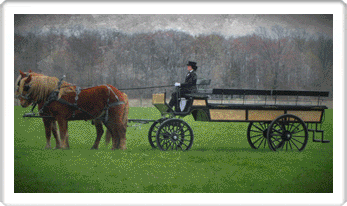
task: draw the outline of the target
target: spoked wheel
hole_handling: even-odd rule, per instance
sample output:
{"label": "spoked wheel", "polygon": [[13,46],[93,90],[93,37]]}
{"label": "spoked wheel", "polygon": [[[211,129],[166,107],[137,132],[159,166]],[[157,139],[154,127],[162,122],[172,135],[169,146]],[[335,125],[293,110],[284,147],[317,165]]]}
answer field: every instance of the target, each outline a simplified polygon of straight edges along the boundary
{"label": "spoked wheel", "polygon": [[298,117],[294,115],[289,114],[285,114],[277,118],[271,123],[267,132],[267,136],[268,144],[271,150],[275,151],[280,150],[295,150],[302,151],[306,146],[308,139],[308,130],[306,125],[303,120]]}
{"label": "spoked wheel", "polygon": [[160,120],[156,120],[151,126],[148,133],[148,139],[150,144],[152,148],[157,148],[156,138],[156,134],[161,123],[167,119],[158,119]]}
{"label": "spoked wheel", "polygon": [[268,122],[250,122],[247,132],[247,139],[250,145],[253,149],[258,149],[263,146],[265,149],[265,147],[267,144],[267,131],[270,123]]}
{"label": "spoked wheel", "polygon": [[156,135],[156,140],[158,148],[163,151],[172,150],[180,150],[185,151],[189,150],[192,146],[194,138],[193,132],[190,126],[184,121],[180,119],[169,119],[165,121],[160,125]]}

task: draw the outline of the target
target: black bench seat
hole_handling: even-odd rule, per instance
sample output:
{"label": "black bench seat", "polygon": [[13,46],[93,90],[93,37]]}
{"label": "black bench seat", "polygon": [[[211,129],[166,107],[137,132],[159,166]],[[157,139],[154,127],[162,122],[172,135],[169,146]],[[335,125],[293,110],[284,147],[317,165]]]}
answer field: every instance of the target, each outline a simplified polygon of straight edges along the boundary
{"label": "black bench seat", "polygon": [[207,94],[199,93],[194,93],[190,94],[185,94],[186,97],[191,97],[195,99],[204,99],[208,98],[208,95]]}

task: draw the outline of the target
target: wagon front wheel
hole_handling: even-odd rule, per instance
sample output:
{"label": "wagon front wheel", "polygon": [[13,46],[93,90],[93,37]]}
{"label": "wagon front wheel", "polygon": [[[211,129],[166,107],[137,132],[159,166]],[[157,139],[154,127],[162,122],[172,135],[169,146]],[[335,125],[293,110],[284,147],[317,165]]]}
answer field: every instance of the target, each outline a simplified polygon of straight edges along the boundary
{"label": "wagon front wheel", "polygon": [[247,139],[250,145],[253,149],[258,149],[262,147],[263,147],[264,149],[267,144],[267,133],[268,127],[270,123],[266,122],[250,122],[247,131]]}
{"label": "wagon front wheel", "polygon": [[192,146],[194,138],[193,132],[190,126],[184,121],[180,119],[169,119],[165,121],[160,125],[156,134],[156,142],[159,149],[163,151],[172,150],[180,150],[185,151],[189,150]]}
{"label": "wagon front wheel", "polygon": [[302,151],[306,147],[308,140],[308,130],[306,125],[303,120],[298,117],[294,115],[289,114],[285,114],[276,118],[270,125],[267,132],[267,136],[268,144],[271,150],[275,151],[280,150],[295,150]]}
{"label": "wagon front wheel", "polygon": [[158,119],[160,120],[156,120],[151,126],[148,133],[148,139],[150,144],[152,148],[157,148],[156,138],[156,134],[160,125],[164,120],[165,122],[165,119]]}

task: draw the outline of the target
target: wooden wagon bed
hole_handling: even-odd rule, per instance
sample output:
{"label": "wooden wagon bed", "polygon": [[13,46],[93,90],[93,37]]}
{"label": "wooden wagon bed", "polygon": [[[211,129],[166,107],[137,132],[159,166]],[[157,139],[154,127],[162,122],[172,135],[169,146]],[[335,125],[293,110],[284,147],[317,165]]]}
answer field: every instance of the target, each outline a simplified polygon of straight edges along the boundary
{"label": "wooden wagon bed", "polygon": [[[192,115],[195,121],[216,122],[249,122],[247,133],[247,138],[249,143],[252,148],[257,149],[268,143],[270,149],[274,151],[285,148],[296,149],[301,152],[306,146],[309,132],[313,133],[313,141],[325,143],[330,141],[323,139],[323,130],[321,130],[321,124],[324,120],[324,112],[327,107],[322,104],[324,99],[329,96],[329,92],[321,91],[303,91],[281,90],[259,90],[237,89],[212,89],[211,92],[198,93],[186,95],[183,97],[178,97],[179,101],[176,106],[181,111],[175,111],[170,108],[166,102],[166,93],[153,94],[153,104],[161,113],[163,118],[154,122],[149,132],[149,141],[154,148],[158,145],[161,150],[169,150],[171,145],[175,146],[184,150],[190,150],[193,140],[193,133],[189,125],[181,119],[175,119],[176,116],[181,117]],[[247,97],[260,99],[257,104],[247,103]],[[215,95],[219,96],[220,104],[212,100]],[[315,139],[316,133],[321,133],[321,140]],[[189,137],[189,145],[185,145],[183,141],[187,141],[187,137]],[[310,100],[302,103],[301,99],[308,99]],[[289,97],[290,101],[286,100],[282,97]],[[187,134],[180,134],[183,129]],[[158,130],[155,129],[159,124],[160,126]],[[164,116],[169,114],[169,118]],[[236,103],[232,103],[234,99]],[[178,137],[182,135],[181,139]]]}

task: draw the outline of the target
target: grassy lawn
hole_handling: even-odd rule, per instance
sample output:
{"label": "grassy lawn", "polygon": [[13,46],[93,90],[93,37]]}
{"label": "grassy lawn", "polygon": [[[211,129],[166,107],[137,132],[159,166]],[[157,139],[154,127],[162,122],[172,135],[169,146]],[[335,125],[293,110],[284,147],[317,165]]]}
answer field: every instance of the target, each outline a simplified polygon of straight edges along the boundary
{"label": "grassy lawn", "polygon": [[[129,127],[127,131],[127,151],[110,151],[111,144],[107,148],[103,136],[99,150],[90,150],[96,136],[95,127],[88,121],[77,121],[69,122],[69,136],[70,150],[44,150],[46,140],[42,120],[34,118],[26,120],[21,116],[30,110],[15,106],[14,139],[15,150],[14,155],[14,192],[23,193],[33,192],[46,193],[67,193],[72,192],[95,193],[247,193],[255,192],[278,193],[333,193],[333,110],[326,110],[326,118],[323,128],[325,132],[325,138],[332,142],[325,144],[312,142],[312,134],[304,151],[284,151],[272,152],[269,148],[254,150],[249,146],[246,136],[248,123],[219,123],[195,122],[191,116],[183,118],[192,127],[194,134],[194,143],[190,151],[186,152],[178,151],[163,152],[158,149],[152,149],[147,138],[148,131],[151,124],[145,124],[140,127]],[[128,118],[139,119],[159,119],[161,114],[154,108],[140,108],[132,107]],[[56,145],[52,137],[52,148]]]}

